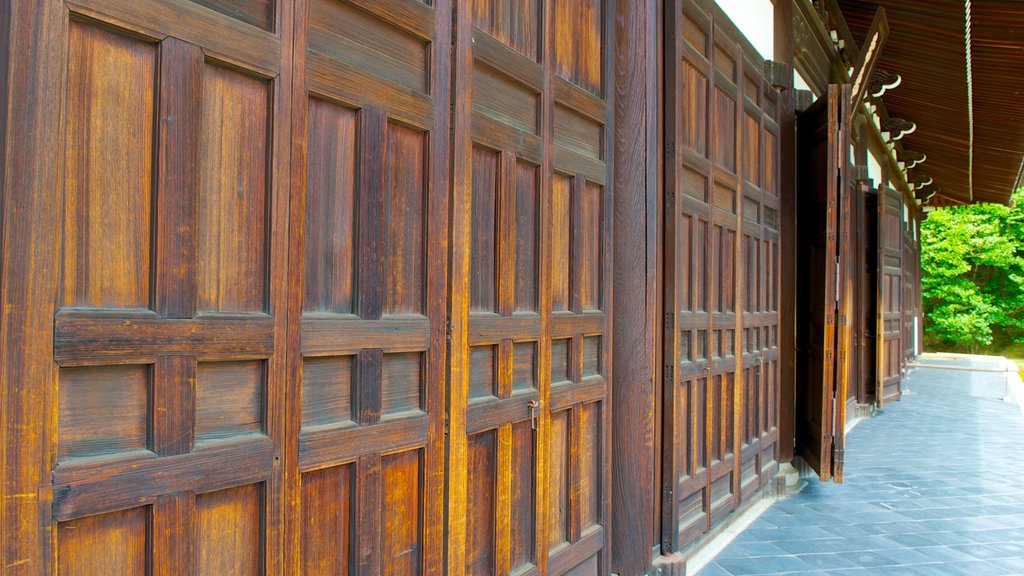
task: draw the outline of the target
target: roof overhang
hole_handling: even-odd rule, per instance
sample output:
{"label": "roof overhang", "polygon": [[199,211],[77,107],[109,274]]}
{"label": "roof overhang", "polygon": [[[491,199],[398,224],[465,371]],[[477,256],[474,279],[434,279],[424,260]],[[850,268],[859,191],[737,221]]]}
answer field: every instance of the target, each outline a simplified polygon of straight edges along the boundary
{"label": "roof overhang", "polygon": [[[965,0],[838,0],[838,5],[853,37],[862,43],[878,6],[884,7],[891,31],[876,67],[903,77],[900,86],[881,97],[889,116],[914,122],[917,129],[901,138],[902,148],[926,154],[927,161],[915,170],[932,178],[939,193],[953,203],[974,202],[1008,203],[1012,192],[1020,182],[1024,153],[1024,2],[1017,0],[971,0],[971,90],[973,107],[969,103]],[[971,124],[973,117],[973,147]]]}

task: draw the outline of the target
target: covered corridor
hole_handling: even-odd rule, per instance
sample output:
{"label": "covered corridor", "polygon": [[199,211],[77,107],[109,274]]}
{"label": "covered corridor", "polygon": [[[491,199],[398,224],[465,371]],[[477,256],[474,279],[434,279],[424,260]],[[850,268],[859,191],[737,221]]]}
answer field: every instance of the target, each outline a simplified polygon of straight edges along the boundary
{"label": "covered corridor", "polygon": [[950,359],[925,357],[905,381],[905,398],[860,423],[847,438],[848,454],[846,484],[821,483],[813,479],[796,495],[779,500],[727,546],[699,574],[703,576],[794,573],[799,574],[859,575],[1024,574],[1024,413],[1016,403],[1003,401],[1008,391],[1000,360]]}

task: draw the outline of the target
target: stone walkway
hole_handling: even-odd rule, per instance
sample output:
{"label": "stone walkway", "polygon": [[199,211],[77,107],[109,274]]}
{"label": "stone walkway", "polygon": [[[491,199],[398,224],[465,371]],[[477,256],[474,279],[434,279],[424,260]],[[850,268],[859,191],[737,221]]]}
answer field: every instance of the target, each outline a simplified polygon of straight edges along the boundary
{"label": "stone walkway", "polygon": [[847,436],[845,485],[811,482],[799,493],[778,501],[701,570],[700,576],[768,574],[889,575],[1024,575],[1024,418],[1018,405],[1001,401],[1007,391],[1004,373],[971,370],[1001,369],[1002,360],[931,358],[921,360],[927,367],[914,368],[905,382],[907,393],[901,402],[892,404],[861,423]]}

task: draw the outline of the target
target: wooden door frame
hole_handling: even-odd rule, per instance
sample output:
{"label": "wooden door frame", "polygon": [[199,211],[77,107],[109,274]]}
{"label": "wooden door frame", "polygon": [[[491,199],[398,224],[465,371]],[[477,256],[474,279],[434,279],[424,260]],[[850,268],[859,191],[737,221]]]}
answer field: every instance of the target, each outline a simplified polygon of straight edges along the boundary
{"label": "wooden door frame", "polygon": [[37,574],[52,571],[53,531],[48,530],[53,495],[48,472],[42,468],[54,453],[51,422],[56,420],[55,367],[53,361],[53,326],[59,269],[59,245],[63,207],[60,193],[64,161],[63,154],[55,154],[64,139],[62,110],[67,14],[62,3],[13,0],[0,12],[0,25],[7,41],[0,49],[0,58],[9,66],[0,97],[6,117],[3,138],[4,161],[0,213],[3,251],[0,278],[0,422],[4,427],[0,460],[0,530],[18,530],[0,543],[0,564],[15,574]]}

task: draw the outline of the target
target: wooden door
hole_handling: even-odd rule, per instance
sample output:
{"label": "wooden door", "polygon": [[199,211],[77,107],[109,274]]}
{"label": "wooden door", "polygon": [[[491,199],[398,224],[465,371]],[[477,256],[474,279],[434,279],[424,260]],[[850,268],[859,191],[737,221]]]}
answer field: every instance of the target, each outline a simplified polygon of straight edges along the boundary
{"label": "wooden door", "polygon": [[413,0],[374,1],[304,0],[298,2],[295,26],[290,253],[288,444],[286,450],[290,571],[297,574],[436,574],[443,570],[444,406],[446,348],[449,122],[450,5],[440,0],[429,6]]}
{"label": "wooden door", "polygon": [[917,236],[917,228],[916,205],[907,211],[907,217],[903,227],[903,247],[902,252],[903,264],[902,268],[903,278],[902,323],[901,343],[902,343],[901,367],[905,369],[907,363],[912,362],[916,354],[917,327],[920,308],[918,304],[920,253]]}
{"label": "wooden door", "polygon": [[778,231],[778,128],[775,122],[775,92],[763,79],[760,58],[741,42],[739,35],[714,3],[672,2],[666,9],[666,150],[666,184],[664,200],[664,295],[663,386],[661,552],[674,552],[688,547],[748,498],[774,470],[777,421]]}
{"label": "wooden door", "polygon": [[454,123],[454,195],[452,241],[452,338],[449,413],[449,572],[453,574],[576,574],[605,573],[609,569],[606,542],[609,495],[608,392],[610,348],[609,314],[610,198],[607,161],[608,111],[604,54],[606,6],[601,0],[538,2],[482,1],[456,3]]}
{"label": "wooden door", "polygon": [[741,315],[740,351],[742,355],[741,400],[738,433],[740,442],[738,479],[742,500],[747,500],[768,483],[777,469],[776,456],[779,358],[778,339],[779,234],[778,151],[779,126],[776,121],[778,93],[764,78],[760,67],[747,55],[744,67],[740,143],[742,174],[742,198],[740,228],[742,240],[736,281],[740,291]]}
{"label": "wooden door", "polygon": [[44,153],[57,157],[62,169],[63,213],[56,312],[52,319],[54,376],[46,424],[47,493],[52,495],[46,529],[57,574],[273,574],[282,571],[282,556],[288,389],[286,365],[288,155],[275,152],[288,147],[290,119],[289,93],[290,4],[259,2],[206,2],[87,0],[67,5],[53,43],[67,72],[59,112],[64,118],[63,141]]}
{"label": "wooden door", "polygon": [[820,99],[798,117],[798,159],[804,163],[798,166],[798,209],[797,364],[798,368],[796,433],[797,453],[825,480],[842,481],[842,451],[851,336],[849,319],[852,315],[849,265],[850,200],[846,183],[849,143],[849,86],[830,85],[827,97]]}
{"label": "wooden door", "polygon": [[890,402],[899,400],[901,393],[902,330],[903,264],[902,237],[902,197],[899,191],[882,184],[878,192],[878,303],[877,331],[878,335],[876,404],[881,408]]}

